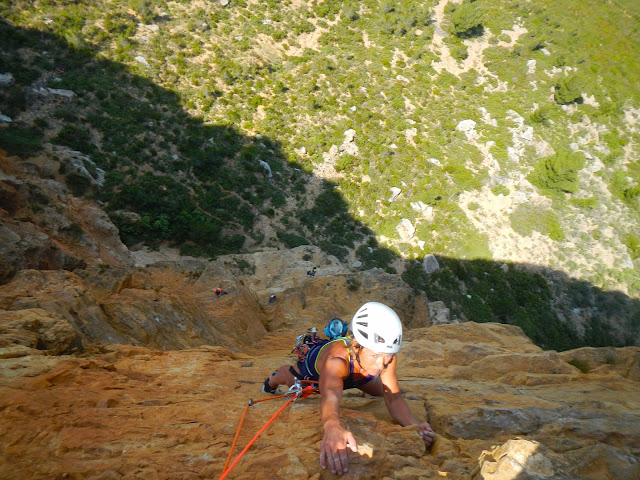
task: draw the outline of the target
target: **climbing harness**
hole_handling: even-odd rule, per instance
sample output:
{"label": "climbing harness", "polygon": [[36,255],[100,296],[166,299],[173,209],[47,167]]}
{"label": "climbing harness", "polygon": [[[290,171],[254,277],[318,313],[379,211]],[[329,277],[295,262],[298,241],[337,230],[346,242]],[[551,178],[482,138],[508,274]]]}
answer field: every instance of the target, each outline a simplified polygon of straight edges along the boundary
{"label": "climbing harness", "polygon": [[[249,399],[245,407],[242,415],[221,475],[218,480],[224,480],[251,446],[285,408],[291,403],[296,401],[301,398],[305,398],[314,393],[319,393],[318,382],[307,380],[303,380],[295,379],[294,383],[285,394],[261,399],[257,400]],[[233,452],[249,406],[265,401],[272,400],[279,398],[289,398],[285,404],[274,414],[249,442],[243,450],[238,455],[233,462],[229,465],[230,460]],[[303,387],[303,383],[308,385]]]}

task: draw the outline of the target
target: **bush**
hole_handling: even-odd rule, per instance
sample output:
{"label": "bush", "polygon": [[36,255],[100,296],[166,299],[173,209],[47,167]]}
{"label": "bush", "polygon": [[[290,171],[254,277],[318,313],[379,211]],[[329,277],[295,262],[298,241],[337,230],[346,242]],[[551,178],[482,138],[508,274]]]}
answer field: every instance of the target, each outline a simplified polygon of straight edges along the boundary
{"label": "bush", "polygon": [[298,235],[281,231],[277,231],[277,238],[285,244],[289,248],[294,248],[303,245],[311,245],[311,243],[305,238]]}
{"label": "bush", "polygon": [[42,144],[41,140],[42,136],[42,131],[38,129],[8,126],[10,127],[0,128],[0,147],[6,150],[9,155],[16,155],[24,158],[37,152],[41,148]]}
{"label": "bush", "polygon": [[256,271],[256,269],[255,265],[250,263],[247,261],[243,259],[236,259],[235,261],[236,267],[241,273],[245,274],[254,275]]}
{"label": "bush", "polygon": [[93,153],[96,149],[92,142],[91,133],[86,127],[82,128],[66,124],[63,127],[57,135],[51,139],[52,143],[66,146],[74,150],[86,153]]}
{"label": "bush", "polygon": [[540,124],[545,126],[549,126],[550,122],[548,117],[550,109],[550,106],[543,106],[538,108],[530,115],[530,120],[534,123]]}
{"label": "bush", "polygon": [[555,101],[560,104],[569,104],[581,100],[581,87],[578,78],[574,75],[559,80],[555,87],[554,96]]}
{"label": "bush", "polygon": [[598,204],[598,201],[596,197],[590,197],[588,198],[572,198],[570,202],[573,206],[574,205],[579,208],[589,209],[590,210],[596,208]]}
{"label": "bush", "polygon": [[498,196],[501,194],[504,196],[508,196],[510,193],[510,191],[506,186],[502,185],[497,185],[490,189],[494,195]]}
{"label": "bush", "polygon": [[451,47],[450,50],[452,57],[459,61],[461,61],[467,58],[468,54],[468,49],[465,45],[461,44],[456,44]]}
{"label": "bush", "polygon": [[526,204],[521,204],[515,209],[510,218],[512,228],[519,234],[523,236],[530,236],[534,230],[542,234],[548,236],[555,241],[564,239],[564,235],[558,220],[557,214],[551,210],[545,210],[536,205]]}
{"label": "bush", "polygon": [[573,359],[568,362],[568,363],[573,366],[577,368],[583,373],[589,373],[590,369],[589,365],[585,362],[578,359]]}
{"label": "bush", "polygon": [[481,10],[470,4],[466,3],[456,7],[451,14],[450,19],[452,23],[451,33],[460,38],[467,38],[482,35],[484,30],[482,24],[483,18],[483,14]]}
{"label": "bush", "polygon": [[89,189],[91,185],[91,180],[84,175],[79,174],[74,172],[71,172],[66,176],[65,181],[68,188],[70,189],[74,196],[78,197],[84,195]]}
{"label": "bush", "polygon": [[338,245],[331,241],[318,241],[316,243],[319,248],[326,253],[335,257],[342,261],[346,261],[349,255],[349,251],[345,248]]}
{"label": "bush", "polygon": [[575,193],[579,188],[578,175],[579,171],[584,165],[585,160],[582,154],[575,152],[560,151],[558,154],[541,159],[535,164],[533,172],[528,176],[528,180],[534,185],[544,190],[557,193]]}
{"label": "bush", "polygon": [[624,244],[627,248],[632,259],[636,259],[640,258],[640,240],[637,235],[632,234],[628,234],[624,236],[623,241]]}
{"label": "bush", "polygon": [[356,251],[356,258],[363,263],[363,269],[380,268],[387,270],[395,258],[395,255],[390,250],[376,246],[361,245]]}

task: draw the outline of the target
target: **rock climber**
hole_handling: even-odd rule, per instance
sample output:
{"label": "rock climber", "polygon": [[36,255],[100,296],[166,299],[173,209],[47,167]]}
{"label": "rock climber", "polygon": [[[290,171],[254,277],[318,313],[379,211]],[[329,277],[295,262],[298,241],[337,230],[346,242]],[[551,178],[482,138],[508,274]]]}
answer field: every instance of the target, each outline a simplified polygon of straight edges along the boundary
{"label": "rock climber", "polygon": [[296,378],[318,381],[321,399],[320,415],[324,433],[320,448],[319,463],[324,470],[328,465],[330,472],[340,474],[348,472],[347,448],[357,453],[357,443],[353,434],[344,427],[340,420],[340,400],[344,389],[355,388],[374,396],[383,396],[389,413],[402,426],[417,425],[419,434],[427,448],[434,442],[435,434],[428,423],[418,421],[401,395],[396,374],[397,357],[402,341],[402,324],[397,314],[388,306],[375,302],[368,302],[358,309],[351,322],[351,338],[340,338],[318,342],[310,347],[305,357],[297,362],[295,366],[283,365],[265,380],[261,391],[274,394],[279,385],[292,386]]}
{"label": "rock climber", "polygon": [[218,287],[212,290],[214,291],[214,292],[218,298],[223,295],[225,295],[229,292],[227,292],[222,289]]}
{"label": "rock climber", "polygon": [[315,276],[317,268],[315,266],[311,269],[313,270],[308,271],[307,274],[309,276]]}

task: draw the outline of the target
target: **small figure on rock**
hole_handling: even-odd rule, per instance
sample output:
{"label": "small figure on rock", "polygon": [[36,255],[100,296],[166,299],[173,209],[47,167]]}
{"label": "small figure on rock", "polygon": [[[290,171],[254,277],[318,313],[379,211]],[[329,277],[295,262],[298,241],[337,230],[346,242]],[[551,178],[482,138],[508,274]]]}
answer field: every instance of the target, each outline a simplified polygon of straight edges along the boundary
{"label": "small figure on rock", "polygon": [[271,304],[275,303],[275,302],[277,298],[275,294],[271,294],[269,298],[268,303]]}
{"label": "small figure on rock", "polygon": [[219,299],[220,296],[228,294],[228,292],[218,287],[214,289],[213,290],[213,291]]}
{"label": "small figure on rock", "polygon": [[315,266],[311,269],[313,270],[308,271],[307,274],[309,276],[315,276],[317,268]]}

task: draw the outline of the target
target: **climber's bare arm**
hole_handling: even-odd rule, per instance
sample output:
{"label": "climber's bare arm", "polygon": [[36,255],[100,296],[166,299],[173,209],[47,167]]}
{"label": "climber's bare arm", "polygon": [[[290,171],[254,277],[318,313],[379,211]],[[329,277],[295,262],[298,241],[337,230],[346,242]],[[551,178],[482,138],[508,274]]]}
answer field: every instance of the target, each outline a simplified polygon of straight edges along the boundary
{"label": "climber's bare arm", "polygon": [[352,433],[344,428],[340,420],[340,401],[343,389],[343,382],[349,373],[349,364],[347,360],[339,356],[328,355],[319,367],[320,379],[319,386],[321,397],[321,417],[324,433],[320,448],[320,464],[323,469],[329,466],[332,473],[342,474],[348,471],[347,445],[353,452],[357,451],[357,445]]}
{"label": "climber's bare arm", "polygon": [[397,358],[394,355],[393,359],[386,369],[380,374],[385,402],[388,410],[392,417],[402,426],[414,425],[418,425],[418,432],[423,440],[427,448],[431,446],[435,437],[435,434],[427,422],[419,422],[412,413],[406,401],[401,394],[400,391],[396,373]]}

